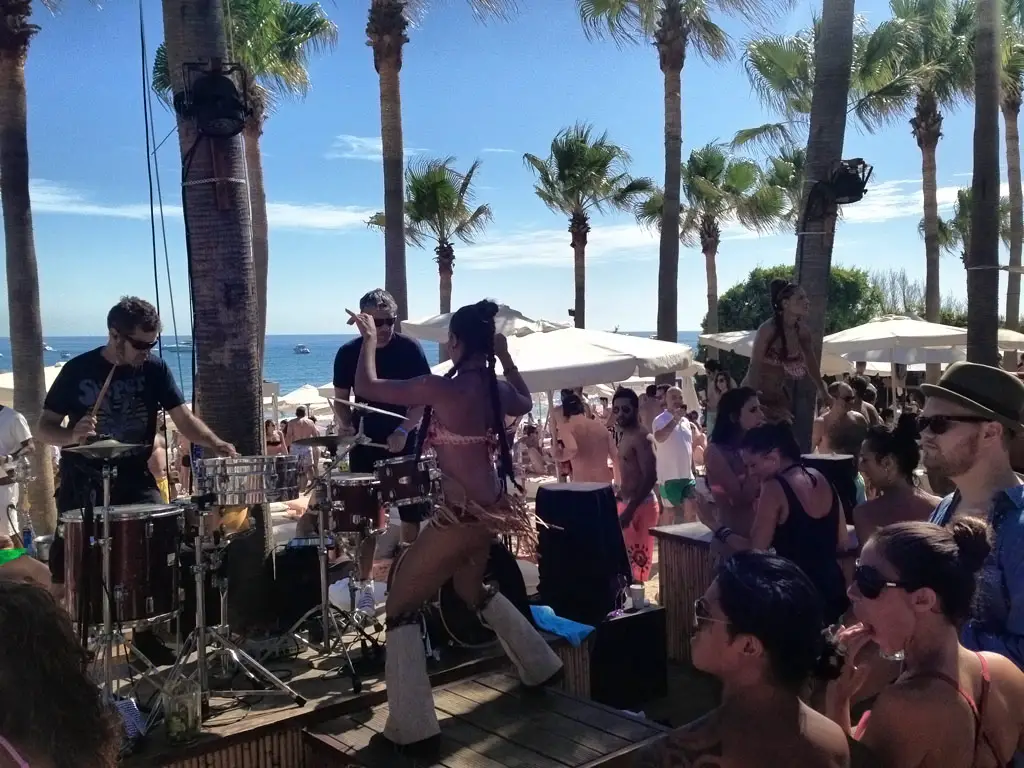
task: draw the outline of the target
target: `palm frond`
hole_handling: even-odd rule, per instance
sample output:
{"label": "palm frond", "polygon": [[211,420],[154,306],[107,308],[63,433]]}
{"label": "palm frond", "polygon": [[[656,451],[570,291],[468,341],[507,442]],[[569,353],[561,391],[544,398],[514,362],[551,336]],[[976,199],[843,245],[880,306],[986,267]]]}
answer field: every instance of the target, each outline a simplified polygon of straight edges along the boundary
{"label": "palm frond", "polygon": [[656,188],[634,205],[634,215],[637,221],[642,227],[655,230],[660,230],[664,206],[664,195],[661,189]]}

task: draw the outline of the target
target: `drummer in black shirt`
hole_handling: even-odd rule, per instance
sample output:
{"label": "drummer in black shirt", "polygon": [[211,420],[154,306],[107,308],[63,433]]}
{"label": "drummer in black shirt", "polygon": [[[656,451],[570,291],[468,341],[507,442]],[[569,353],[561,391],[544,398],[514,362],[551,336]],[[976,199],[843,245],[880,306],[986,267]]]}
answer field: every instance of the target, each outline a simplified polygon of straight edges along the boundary
{"label": "drummer in black shirt", "polygon": [[[219,438],[184,405],[184,398],[166,362],[150,354],[160,334],[160,321],[155,306],[137,297],[123,297],[106,316],[109,333],[107,344],[66,361],[48,392],[35,434],[39,440],[61,448],[86,442],[90,436],[101,435],[125,443],[146,446],[136,454],[112,462],[117,471],[111,485],[111,505],[163,503],[156,481],[147,464],[154,445],[159,411],[167,411],[178,430],[189,440],[224,455],[236,456],[235,447]],[[95,491],[97,508],[102,502],[102,479],[77,454],[64,451],[60,463],[60,484],[56,502],[59,514],[84,507],[88,493]],[[50,566],[55,584],[65,582],[63,542],[58,533],[50,552]],[[156,647],[139,648],[156,664],[168,661]],[[92,413],[99,395],[112,369],[114,373],[94,419]],[[69,426],[61,426],[66,417]]]}
{"label": "drummer in black shirt", "polygon": [[[371,442],[388,445],[388,449],[365,446],[355,446],[349,455],[349,470],[355,473],[373,473],[375,462],[398,455],[410,453],[415,445],[413,433],[422,413],[422,409],[368,401],[355,392],[355,400],[404,416],[404,421],[388,416],[351,409],[339,403],[335,407],[340,435],[352,435],[361,427],[363,433]],[[377,375],[381,378],[406,380],[431,373],[422,349],[416,341],[393,330],[397,317],[397,304],[389,293],[380,288],[366,293],[359,301],[360,312],[373,315],[377,329],[377,350],[376,355]],[[347,401],[354,386],[356,367],[363,341],[360,336],[340,347],[335,357],[333,383],[337,400]],[[402,540],[410,543],[419,531],[420,515],[414,507],[402,507]]]}

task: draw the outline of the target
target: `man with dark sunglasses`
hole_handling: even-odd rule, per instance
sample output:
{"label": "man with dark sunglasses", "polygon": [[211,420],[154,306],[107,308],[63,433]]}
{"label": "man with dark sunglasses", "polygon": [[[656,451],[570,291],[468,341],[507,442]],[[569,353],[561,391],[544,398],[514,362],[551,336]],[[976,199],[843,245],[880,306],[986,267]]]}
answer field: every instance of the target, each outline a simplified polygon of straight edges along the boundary
{"label": "man with dark sunglasses", "polygon": [[957,489],[937,505],[930,522],[946,526],[959,517],[973,516],[988,520],[994,532],[995,547],[979,578],[978,596],[972,619],[964,626],[961,641],[968,649],[1002,653],[1024,670],[1024,486],[1011,467],[1010,448],[1016,435],[1024,430],[1024,383],[1013,374],[994,367],[964,362],[951,365],[936,385],[924,384],[921,388],[927,399],[918,421],[925,467],[949,477]]}
{"label": "man with dark sunglasses", "polygon": [[[164,503],[154,475],[149,471],[148,461],[155,444],[159,411],[166,411],[183,437],[220,455],[237,455],[234,447],[214,434],[188,407],[167,363],[151,353],[157,342],[162,325],[154,305],[136,297],[124,297],[107,313],[108,343],[66,361],[48,392],[36,430],[38,440],[61,448],[84,443],[94,436],[109,437],[124,443],[145,446],[138,454],[118,459],[111,487],[111,504]],[[58,514],[85,507],[89,492],[96,492],[97,505],[102,503],[102,486],[94,471],[79,455],[64,451],[59,465],[60,479],[57,501]],[[64,550],[59,528],[50,551],[50,566],[55,584],[64,584]],[[147,644],[139,649],[156,664],[171,663],[174,656],[164,647]]]}

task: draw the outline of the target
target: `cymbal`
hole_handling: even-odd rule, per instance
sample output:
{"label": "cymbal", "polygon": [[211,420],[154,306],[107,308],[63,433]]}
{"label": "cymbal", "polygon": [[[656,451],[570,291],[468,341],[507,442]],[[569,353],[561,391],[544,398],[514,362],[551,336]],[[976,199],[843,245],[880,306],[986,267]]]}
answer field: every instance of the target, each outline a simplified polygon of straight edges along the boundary
{"label": "cymbal", "polygon": [[344,407],[353,408],[405,420],[405,416],[359,402],[330,398],[327,399],[333,404],[337,404]]}
{"label": "cymbal", "polygon": [[90,443],[63,448],[65,451],[83,456],[84,458],[96,460],[112,460],[139,453],[146,449],[146,445],[123,443],[113,439],[104,439]]}

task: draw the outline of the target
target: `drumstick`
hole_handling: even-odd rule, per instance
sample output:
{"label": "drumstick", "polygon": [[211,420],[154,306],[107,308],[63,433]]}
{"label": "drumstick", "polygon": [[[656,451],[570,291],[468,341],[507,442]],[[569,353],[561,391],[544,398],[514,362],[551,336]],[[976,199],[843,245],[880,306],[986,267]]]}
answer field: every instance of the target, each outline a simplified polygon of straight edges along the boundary
{"label": "drumstick", "polygon": [[109,389],[116,367],[117,366],[113,366],[107,376],[102,386],[92,410],[91,414],[91,418],[95,420],[101,405]]}

